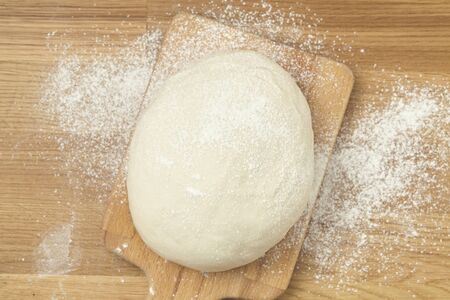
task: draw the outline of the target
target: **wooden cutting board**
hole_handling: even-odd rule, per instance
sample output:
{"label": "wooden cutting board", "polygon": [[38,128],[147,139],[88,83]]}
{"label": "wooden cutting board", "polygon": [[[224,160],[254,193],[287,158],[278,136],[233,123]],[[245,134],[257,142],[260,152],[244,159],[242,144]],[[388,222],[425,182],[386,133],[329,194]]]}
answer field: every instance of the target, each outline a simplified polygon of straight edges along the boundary
{"label": "wooden cutting board", "polygon": [[241,31],[202,17],[183,13],[175,16],[166,33],[143,104],[151,100],[151,91],[169,76],[177,72],[186,63],[218,50],[233,49],[255,50],[275,60],[295,78],[307,98],[312,114],[316,153],[315,189],[304,215],[283,240],[262,258],[246,266],[225,272],[205,274],[167,261],[150,250],[143,242],[134,228],[128,206],[125,176],[119,176],[116,186],[110,198],[110,203],[105,216],[104,226],[106,247],[144,270],[149,280],[149,297],[160,299],[167,299],[171,297],[178,299],[215,299],[233,297],[256,299],[277,297],[284,292],[288,285],[300,251],[323,175],[344,115],[353,83],[353,73],[344,65],[323,57],[315,56],[252,34]]}

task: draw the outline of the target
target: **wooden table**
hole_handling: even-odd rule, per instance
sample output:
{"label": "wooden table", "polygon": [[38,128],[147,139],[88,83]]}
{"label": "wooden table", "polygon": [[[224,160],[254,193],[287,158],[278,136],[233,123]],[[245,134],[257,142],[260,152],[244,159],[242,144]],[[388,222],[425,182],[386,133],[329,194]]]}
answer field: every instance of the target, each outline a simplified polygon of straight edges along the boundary
{"label": "wooden table", "polygon": [[[50,133],[57,131],[56,124],[37,111],[34,105],[39,97],[40,86],[57,54],[46,49],[47,32],[71,30],[66,38],[80,48],[92,47],[92,39],[101,34],[109,34],[115,39],[125,32],[129,38],[142,34],[150,23],[161,22],[163,27],[174,13],[178,1],[148,0],[114,1],[76,1],[72,0],[18,1],[2,0],[0,6],[0,299],[48,299],[52,297],[59,299],[140,299],[146,294],[147,282],[141,271],[108,252],[103,248],[101,226],[105,205],[91,200],[94,192],[74,193],[65,183],[65,174],[55,178],[53,168],[57,163],[51,159],[58,152],[56,144],[32,139],[42,132]],[[331,36],[340,35],[344,42],[352,42],[355,48],[365,48],[365,53],[347,57],[357,79],[344,124],[354,120],[374,91],[371,84],[380,79],[389,80],[391,73],[406,74],[418,82],[433,78],[450,82],[450,2],[425,0],[395,1],[369,0],[304,0],[303,4],[323,18],[320,29]],[[410,298],[413,292],[419,298],[450,299],[450,274],[448,229],[433,227],[432,218],[448,218],[448,211],[443,210],[441,215],[422,216],[424,222],[430,221],[430,239],[444,237],[445,243],[440,252],[425,251],[421,253],[404,250],[403,258],[413,260],[420,259],[423,263],[414,274],[379,286],[375,275],[366,281],[352,284],[356,292],[329,288],[326,282],[315,283],[314,272],[306,259],[301,265],[306,266],[296,273],[283,299],[354,298],[374,299],[389,298],[395,299]],[[82,251],[80,266],[68,275],[40,276],[35,274],[33,252],[41,239],[40,235],[52,226],[69,222],[71,213],[68,206],[54,204],[62,200],[77,203],[77,213],[83,216],[75,221],[74,242]],[[279,1],[280,6],[290,7],[294,1]],[[426,277],[425,282],[417,283],[417,278]],[[201,1],[183,1],[194,4]],[[371,68],[376,62],[378,70]]]}

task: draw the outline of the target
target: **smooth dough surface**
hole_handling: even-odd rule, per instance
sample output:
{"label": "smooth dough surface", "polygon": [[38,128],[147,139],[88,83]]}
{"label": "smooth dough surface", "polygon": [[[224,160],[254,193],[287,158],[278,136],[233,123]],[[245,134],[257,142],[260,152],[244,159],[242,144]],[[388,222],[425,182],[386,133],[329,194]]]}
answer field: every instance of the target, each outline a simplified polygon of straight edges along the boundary
{"label": "smooth dough surface", "polygon": [[166,259],[200,271],[224,271],[252,262],[261,256],[283,238],[305,209],[312,186],[314,158],[313,149],[313,135],[309,106],[293,78],[280,66],[265,56],[251,51],[229,51],[214,54],[190,64],[162,84],[152,100],[140,117],[132,139],[129,153],[127,183],[129,204],[134,224],[145,243],[154,251]]}

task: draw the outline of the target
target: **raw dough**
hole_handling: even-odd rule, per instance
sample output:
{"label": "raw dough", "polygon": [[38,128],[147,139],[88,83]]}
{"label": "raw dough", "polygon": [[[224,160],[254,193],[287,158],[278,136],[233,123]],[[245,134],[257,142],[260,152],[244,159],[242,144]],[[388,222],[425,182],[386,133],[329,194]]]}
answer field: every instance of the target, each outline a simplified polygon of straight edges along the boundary
{"label": "raw dough", "polygon": [[200,271],[223,271],[249,263],[262,256],[283,237],[304,211],[311,189],[313,177],[313,135],[309,106],[293,78],[277,64],[264,56],[253,51],[231,51],[218,53],[190,64],[163,84],[139,119],[130,148],[128,166],[127,184],[130,209],[135,226],[141,237],[150,248],[166,259]]}

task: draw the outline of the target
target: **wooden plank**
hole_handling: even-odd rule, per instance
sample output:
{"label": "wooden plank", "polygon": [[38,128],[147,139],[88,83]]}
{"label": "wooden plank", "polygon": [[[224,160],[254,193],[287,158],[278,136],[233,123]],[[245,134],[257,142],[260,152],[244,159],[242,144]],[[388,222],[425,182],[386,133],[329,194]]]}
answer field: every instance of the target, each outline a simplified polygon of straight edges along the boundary
{"label": "wooden plank", "polygon": [[64,20],[77,19],[88,20],[92,22],[103,19],[116,20],[125,20],[129,18],[138,18],[145,19],[147,14],[146,9],[146,2],[141,0],[130,0],[125,3],[115,0],[98,0],[94,1],[84,0],[79,1],[75,0],[64,0],[66,1],[50,0],[37,1],[31,0],[18,1],[10,0],[3,0],[1,4],[0,17],[5,18],[20,18],[23,20],[27,18],[42,18],[49,22],[60,19]]}
{"label": "wooden plank", "polygon": [[[148,292],[148,283],[146,278],[142,276],[70,275],[43,276],[31,274],[0,274],[0,295],[5,299],[58,299],[143,299]],[[302,299],[361,299],[383,299],[387,295],[393,299],[410,299],[414,293],[417,299],[444,299],[448,292],[448,282],[437,273],[424,283],[407,283],[408,279],[394,285],[382,286],[375,282],[354,284],[350,287],[362,291],[357,294],[350,291],[330,289],[309,280],[299,280],[294,278],[290,288],[280,299],[292,300],[299,299],[297,295],[302,295]],[[411,279],[417,280],[421,276],[415,276]]]}
{"label": "wooden plank", "polygon": [[89,275],[59,275],[47,276],[28,274],[0,274],[0,295],[2,295],[2,299],[106,299],[143,299],[143,293],[147,288],[147,282],[145,278],[141,276],[111,276]]}

